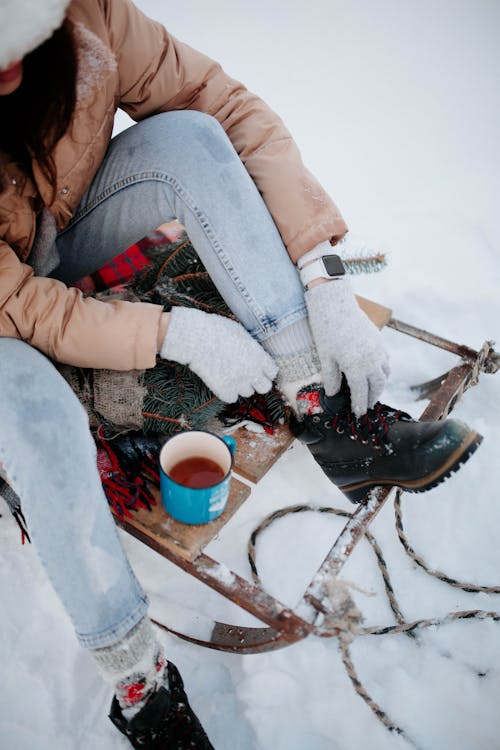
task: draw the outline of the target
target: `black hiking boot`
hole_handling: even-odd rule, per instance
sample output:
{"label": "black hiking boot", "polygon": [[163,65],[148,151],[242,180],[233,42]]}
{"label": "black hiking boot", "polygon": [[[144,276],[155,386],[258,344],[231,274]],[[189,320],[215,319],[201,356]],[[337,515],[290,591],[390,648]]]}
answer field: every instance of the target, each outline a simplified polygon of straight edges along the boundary
{"label": "black hiking boot", "polygon": [[109,718],[122,733],[127,736],[133,747],[140,750],[214,750],[198,719],[190,707],[183,685],[183,681],[176,667],[171,662],[167,662],[165,682],[168,688],[162,686],[133,718],[128,721],[123,715],[115,695],[110,710]]}
{"label": "black hiking boot", "polygon": [[364,502],[372,488],[379,485],[398,486],[409,492],[423,492],[441,483],[459,468],[475,452],[483,437],[460,421],[451,419],[427,422],[414,421],[408,414],[378,402],[359,419],[351,412],[349,391],[345,384],[339,393],[331,397],[326,396],[323,389],[319,389],[319,403],[324,412],[304,416],[301,422],[292,417],[291,430],[306,445],[326,475],[354,503]]}

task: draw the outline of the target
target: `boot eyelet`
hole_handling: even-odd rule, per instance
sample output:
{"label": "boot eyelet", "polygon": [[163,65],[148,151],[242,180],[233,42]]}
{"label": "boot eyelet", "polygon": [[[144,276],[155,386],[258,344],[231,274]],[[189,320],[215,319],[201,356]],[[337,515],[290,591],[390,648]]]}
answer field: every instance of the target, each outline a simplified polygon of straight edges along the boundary
{"label": "boot eyelet", "polygon": [[336,429],[337,434],[341,435],[344,434],[344,430],[338,427]]}
{"label": "boot eyelet", "polygon": [[363,440],[362,438],[361,443],[363,445],[367,445],[369,444],[369,440]]}
{"label": "boot eyelet", "polygon": [[354,441],[358,439],[356,435],[349,434],[351,435],[347,436],[350,437],[348,438]]}
{"label": "boot eyelet", "polygon": [[318,423],[322,420],[321,419],[318,415],[314,415],[316,416],[313,416],[313,421],[314,423]]}
{"label": "boot eyelet", "polygon": [[327,429],[331,429],[332,428],[332,424],[331,420],[326,420],[324,423],[324,427]]}

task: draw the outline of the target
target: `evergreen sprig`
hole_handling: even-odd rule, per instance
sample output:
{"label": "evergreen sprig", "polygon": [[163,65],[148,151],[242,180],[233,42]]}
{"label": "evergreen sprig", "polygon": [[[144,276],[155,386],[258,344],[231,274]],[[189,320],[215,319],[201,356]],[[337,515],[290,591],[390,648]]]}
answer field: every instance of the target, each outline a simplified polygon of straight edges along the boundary
{"label": "evergreen sprig", "polygon": [[177,305],[192,307],[219,314],[234,317],[216,288],[189,240],[184,238],[174,242],[169,242],[163,245],[155,245],[142,249],[151,263],[138,273],[132,283],[133,292],[143,301],[147,301],[162,305],[166,311]]}
{"label": "evergreen sprig", "polygon": [[197,375],[184,365],[159,359],[156,366],[145,372],[145,383],[147,394],[143,401],[144,432],[160,432],[169,434],[188,429],[200,429],[212,418],[218,416],[225,405],[212,392]]}

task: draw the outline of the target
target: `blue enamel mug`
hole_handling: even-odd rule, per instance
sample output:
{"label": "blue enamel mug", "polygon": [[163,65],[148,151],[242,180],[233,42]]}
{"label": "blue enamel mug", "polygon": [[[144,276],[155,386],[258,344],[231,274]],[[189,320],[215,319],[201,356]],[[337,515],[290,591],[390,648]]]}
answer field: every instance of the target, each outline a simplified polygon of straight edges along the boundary
{"label": "blue enamel mug", "polygon": [[[159,458],[160,466],[160,487],[162,503],[166,511],[176,520],[192,525],[208,523],[223,513],[229,496],[231,476],[236,442],[231,436],[220,437],[210,432],[199,430],[192,430],[171,437],[162,447]],[[212,476],[218,480],[208,486],[186,486],[189,480],[183,478],[182,467],[193,465],[205,459],[216,464],[217,473]],[[172,478],[171,473],[178,478]]]}

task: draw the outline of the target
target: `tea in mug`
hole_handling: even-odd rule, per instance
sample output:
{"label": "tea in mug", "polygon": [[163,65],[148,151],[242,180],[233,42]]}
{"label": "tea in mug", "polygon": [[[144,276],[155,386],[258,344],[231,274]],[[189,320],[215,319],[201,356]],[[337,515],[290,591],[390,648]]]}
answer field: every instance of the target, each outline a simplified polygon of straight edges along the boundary
{"label": "tea in mug", "polygon": [[168,471],[168,475],[176,482],[186,487],[197,489],[210,487],[216,485],[224,479],[225,473],[221,467],[214,461],[203,456],[191,456],[178,462]]}

